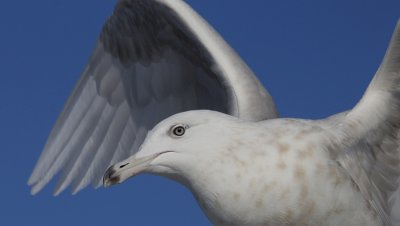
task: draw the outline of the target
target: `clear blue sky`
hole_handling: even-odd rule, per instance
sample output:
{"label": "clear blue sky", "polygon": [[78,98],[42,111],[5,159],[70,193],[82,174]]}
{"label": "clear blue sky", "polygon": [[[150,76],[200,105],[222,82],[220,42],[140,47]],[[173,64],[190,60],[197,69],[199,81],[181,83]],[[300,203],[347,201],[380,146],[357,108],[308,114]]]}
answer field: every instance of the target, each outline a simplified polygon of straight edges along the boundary
{"label": "clear blue sky", "polygon": [[[114,1],[102,1],[92,0],[78,1],[25,0],[21,1],[2,1],[0,8],[0,121],[1,165],[2,179],[0,183],[0,225],[58,226],[73,225],[210,225],[188,190],[176,183],[157,176],[143,175],[112,188],[95,190],[88,188],[74,197],[66,192],[54,199],[51,194],[53,183],[37,196],[31,197],[26,182],[57,116],[86,62],[103,23],[113,9]],[[255,72],[274,97],[281,115],[285,117],[320,118],[352,107],[360,97],[378,66],[400,13],[400,0],[388,1],[347,0],[333,1],[301,1],[227,0],[209,1],[191,0],[190,4],[213,25],[240,54]]]}

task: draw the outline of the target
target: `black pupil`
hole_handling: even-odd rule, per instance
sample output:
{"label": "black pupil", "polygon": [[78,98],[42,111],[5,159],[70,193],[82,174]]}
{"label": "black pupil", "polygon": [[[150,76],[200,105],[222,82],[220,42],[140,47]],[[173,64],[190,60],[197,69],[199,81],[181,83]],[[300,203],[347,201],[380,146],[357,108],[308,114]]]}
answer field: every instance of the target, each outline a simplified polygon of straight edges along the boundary
{"label": "black pupil", "polygon": [[174,129],[174,134],[178,136],[182,136],[184,133],[184,128],[181,126],[177,127]]}

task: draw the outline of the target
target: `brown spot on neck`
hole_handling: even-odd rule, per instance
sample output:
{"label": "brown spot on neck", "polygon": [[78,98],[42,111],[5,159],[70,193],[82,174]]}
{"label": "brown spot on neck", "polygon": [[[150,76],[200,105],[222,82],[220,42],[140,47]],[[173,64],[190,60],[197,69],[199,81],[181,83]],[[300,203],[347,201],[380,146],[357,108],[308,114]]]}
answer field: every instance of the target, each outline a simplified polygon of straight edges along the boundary
{"label": "brown spot on neck", "polygon": [[276,145],[277,145],[278,152],[281,154],[286,154],[289,150],[289,145],[284,143],[279,142],[278,141]]}
{"label": "brown spot on neck", "polygon": [[312,157],[312,156],[314,152],[314,150],[312,149],[302,149],[304,150],[299,150],[297,154],[297,155],[300,160],[304,160],[304,159]]}
{"label": "brown spot on neck", "polygon": [[262,193],[266,193],[270,192],[273,188],[277,186],[277,182],[275,181],[271,181],[273,182],[270,182],[264,185],[263,190],[262,188]]}
{"label": "brown spot on neck", "polygon": [[280,159],[277,163],[277,168],[280,170],[285,170],[287,168],[287,164],[282,160],[284,159]]}
{"label": "brown spot on neck", "polygon": [[298,164],[297,164],[294,171],[294,178],[297,179],[301,180],[302,179],[305,177],[305,172],[304,167]]}
{"label": "brown spot on neck", "polygon": [[316,172],[316,175],[319,176],[323,174],[325,172],[326,168],[323,164],[319,163],[317,163],[315,168]]}
{"label": "brown spot on neck", "polygon": [[303,130],[301,131],[294,136],[295,139],[300,140],[304,139],[308,132],[307,130]]}

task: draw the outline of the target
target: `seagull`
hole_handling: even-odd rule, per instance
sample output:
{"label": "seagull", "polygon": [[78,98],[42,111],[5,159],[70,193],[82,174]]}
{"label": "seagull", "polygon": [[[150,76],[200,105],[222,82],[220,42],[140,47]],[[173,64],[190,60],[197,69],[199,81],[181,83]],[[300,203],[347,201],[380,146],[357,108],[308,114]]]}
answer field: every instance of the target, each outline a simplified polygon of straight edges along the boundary
{"label": "seagull", "polygon": [[214,225],[343,226],[394,226],[400,224],[399,182],[400,170],[399,135],[400,115],[400,20],[397,25],[384,58],[366,92],[354,108],[321,120],[279,118],[271,96],[244,62],[213,28],[182,0],[118,0],[114,11],[104,25],[91,57],[54,127],[28,182],[33,195],[38,193],[58,174],[59,180],[53,192],[56,196],[70,186],[74,194],[91,184],[96,187],[118,184],[143,172],[164,176],[180,183],[190,190],[209,219]]}

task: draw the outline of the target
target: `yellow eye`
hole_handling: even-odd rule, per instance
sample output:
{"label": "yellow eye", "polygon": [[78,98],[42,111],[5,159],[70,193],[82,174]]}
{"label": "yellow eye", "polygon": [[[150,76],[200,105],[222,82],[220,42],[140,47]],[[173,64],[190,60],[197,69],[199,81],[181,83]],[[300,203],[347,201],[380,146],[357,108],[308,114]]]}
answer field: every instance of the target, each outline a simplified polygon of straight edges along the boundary
{"label": "yellow eye", "polygon": [[175,136],[180,137],[184,135],[186,129],[185,128],[183,125],[177,125],[173,127],[172,130],[172,134]]}

